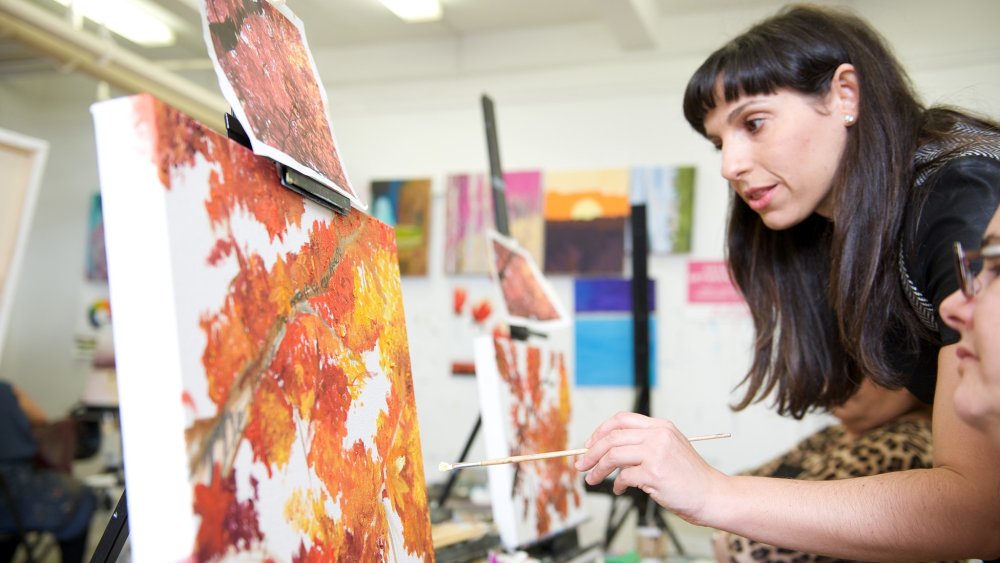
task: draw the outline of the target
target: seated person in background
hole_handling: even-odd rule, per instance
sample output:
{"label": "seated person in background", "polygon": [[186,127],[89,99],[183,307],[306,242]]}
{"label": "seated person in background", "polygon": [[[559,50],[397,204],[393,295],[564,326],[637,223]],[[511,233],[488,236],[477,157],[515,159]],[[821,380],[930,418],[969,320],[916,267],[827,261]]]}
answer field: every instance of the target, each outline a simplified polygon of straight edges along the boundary
{"label": "seated person in background", "polygon": [[[904,389],[892,390],[877,385],[866,379],[847,402],[831,411],[840,422],[816,432],[779,457],[745,473],[749,475],[820,481],[872,475],[902,470],[932,467],[931,410]],[[712,536],[716,561],[730,563],[761,561],[829,562],[835,560],[828,557],[811,555],[762,543],[727,532],[718,531]]]}
{"label": "seated person in background", "polygon": [[[1,495],[9,491],[10,499],[0,496],[0,534],[8,535],[17,532],[15,516],[11,511],[9,500],[13,502],[22,524],[26,530],[51,532],[59,542],[63,562],[82,562],[90,522],[96,507],[96,499],[93,492],[69,475],[39,464],[39,446],[33,434],[32,426],[46,424],[47,417],[40,407],[18,388],[7,382],[0,380],[0,478],[6,491],[0,490]],[[17,547],[16,541],[0,541],[0,562],[11,560]]]}
{"label": "seated person in background", "polygon": [[989,435],[996,447],[1000,449],[1000,329],[1000,281],[996,281],[1000,273],[1000,208],[987,226],[980,249],[964,249],[956,247],[956,263],[960,288],[943,301],[940,309],[942,319],[953,329],[961,333],[957,350],[961,378],[953,398],[956,412],[963,421]]}

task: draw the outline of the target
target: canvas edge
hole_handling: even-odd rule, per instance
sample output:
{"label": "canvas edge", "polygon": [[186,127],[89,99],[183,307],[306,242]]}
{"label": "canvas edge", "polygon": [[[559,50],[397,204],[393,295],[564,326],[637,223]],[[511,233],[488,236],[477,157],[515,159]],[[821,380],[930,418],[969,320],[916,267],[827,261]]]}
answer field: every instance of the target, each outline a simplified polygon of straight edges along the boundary
{"label": "canvas edge", "polygon": [[129,174],[128,166],[146,164],[155,179],[155,167],[141,147],[146,142],[136,130],[137,103],[163,104],[150,95],[142,94],[93,104],[91,110],[94,117],[108,259],[110,292],[114,313],[113,333],[115,340],[131,549],[136,560],[179,560],[189,558],[195,535],[191,488],[188,483],[187,452],[183,433],[175,430],[186,426],[181,398],[183,390],[174,292],[172,285],[169,233],[166,209],[167,190],[159,182],[147,183]]}

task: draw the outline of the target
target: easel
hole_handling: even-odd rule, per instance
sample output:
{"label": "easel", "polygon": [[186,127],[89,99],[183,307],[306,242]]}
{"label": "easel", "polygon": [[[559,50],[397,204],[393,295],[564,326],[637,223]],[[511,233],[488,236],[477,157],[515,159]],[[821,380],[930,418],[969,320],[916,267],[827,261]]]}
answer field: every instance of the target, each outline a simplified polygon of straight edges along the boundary
{"label": "easel", "polygon": [[[490,172],[490,181],[496,231],[505,236],[510,236],[506,196],[506,187],[499,156],[499,146],[496,126],[494,105],[492,99],[484,94],[481,99],[487,143]],[[553,535],[524,548],[532,557],[553,561],[565,561],[587,550],[592,546],[580,548],[577,529],[574,527]],[[458,459],[459,463],[465,461],[482,424],[481,413],[477,418],[469,434]],[[527,327],[510,325],[510,338],[518,340],[527,340],[530,336],[547,337],[545,333],[538,332]],[[451,471],[437,502],[437,507],[443,507],[461,470],[456,469]],[[514,481],[517,481],[516,467]]]}
{"label": "easel", "polygon": [[[633,352],[634,384],[636,393],[633,412],[651,416],[649,349],[649,300],[648,245],[645,202],[631,205],[632,277],[631,281],[633,328]],[[604,549],[608,548],[632,509],[636,510],[639,524],[658,527],[666,533],[680,555],[686,554],[683,546],[662,513],[663,509],[650,498],[648,494],[637,488],[630,488],[621,496],[613,494],[613,480],[606,480],[596,485],[586,485],[587,492],[608,494],[612,500],[605,531]],[[620,515],[616,515],[618,502],[623,496],[632,502]]]}
{"label": "easel", "polygon": [[[345,196],[300,172],[280,163],[276,163],[279,183],[285,187],[322,206],[331,209],[342,216],[350,212],[350,200]],[[129,535],[126,495],[124,489],[121,495],[91,559],[91,563],[113,563],[117,561]],[[252,150],[250,138],[234,115],[228,113],[224,115],[228,138]]]}
{"label": "easel", "polygon": [[[484,94],[481,98],[487,144],[490,173],[490,182],[494,213],[495,229],[504,236],[510,236],[506,199],[505,193],[506,187],[500,162],[498,139],[496,131],[494,105],[492,99]],[[482,419],[480,414],[476,419],[459,456],[457,462],[464,462],[481,427]],[[462,469],[456,469],[451,471],[438,499],[437,506],[443,507]],[[526,327],[515,327],[510,327],[511,337],[526,340],[529,335]]]}

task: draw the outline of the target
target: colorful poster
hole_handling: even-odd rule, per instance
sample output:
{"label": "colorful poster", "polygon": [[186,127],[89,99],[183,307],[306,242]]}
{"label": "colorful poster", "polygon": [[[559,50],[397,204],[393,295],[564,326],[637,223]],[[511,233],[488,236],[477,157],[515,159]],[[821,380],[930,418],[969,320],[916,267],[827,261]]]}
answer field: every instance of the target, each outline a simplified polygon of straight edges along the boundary
{"label": "colorful poster", "polygon": [[101,197],[99,193],[92,195],[88,225],[88,234],[86,258],[86,279],[92,281],[104,281],[108,280],[107,271],[107,261],[105,251],[104,230],[101,201]]}
{"label": "colorful poster", "polygon": [[554,290],[544,277],[532,258],[515,240],[501,235],[491,229],[488,233],[490,242],[489,249],[491,268],[491,277],[498,288],[507,312],[507,322],[512,325],[524,326],[540,330],[562,327],[568,324],[568,318]]}
{"label": "colorful poster", "polygon": [[[449,274],[486,274],[489,270],[487,258],[486,230],[495,227],[493,196],[488,175],[481,174],[457,174],[448,176],[446,194],[446,232],[445,271]],[[505,188],[510,234],[539,264],[543,256],[543,241],[544,223],[541,172],[534,171],[504,173]]]}
{"label": "colorful poster", "polygon": [[630,212],[629,195],[629,171],[622,169],[546,173],[544,178],[545,194],[545,242],[544,271],[550,274],[621,275],[624,269],[625,227]]}
{"label": "colorful poster", "polygon": [[88,283],[81,285],[78,313],[74,338],[73,355],[75,359],[84,361],[93,366],[114,367],[113,331],[109,288],[106,282]]}
{"label": "colorful poster", "polygon": [[[648,166],[632,168],[630,180],[630,198],[633,203],[645,203],[646,209],[649,250],[650,254],[677,254],[690,253],[692,243],[694,187],[695,168],[689,167]],[[626,240],[626,248],[631,249],[631,240]]]}
{"label": "colorful poster", "polygon": [[[633,386],[635,382],[634,359],[634,323],[632,313],[632,295],[631,280],[595,278],[591,279],[577,279],[574,284],[575,318],[576,382],[578,386]],[[656,318],[655,281],[650,279],[648,288],[649,318],[649,374],[651,387],[656,385]]]}
{"label": "colorful poster", "polygon": [[409,180],[372,181],[372,214],[395,229],[398,250],[400,271],[405,276],[427,276],[431,209],[431,179],[413,179]]}
{"label": "colorful poster", "polygon": [[689,304],[743,304],[744,300],[730,278],[726,262],[721,260],[703,261],[690,261],[687,268],[688,272],[688,285],[687,298]]}
{"label": "colorful poster", "polygon": [[264,0],[213,0],[200,3],[205,39],[222,92],[248,137],[254,152],[286,165],[344,195],[355,205],[363,209],[364,205],[350,183],[336,145],[328,116],[327,97],[306,42],[302,23],[284,3]]}
{"label": "colorful poster", "polygon": [[[493,458],[569,449],[569,426],[572,414],[570,395],[571,383],[563,352],[504,337],[481,337],[476,340],[476,369],[486,455]],[[488,471],[494,521],[504,546],[509,549],[526,546],[577,525],[588,517],[583,505],[583,477],[573,466],[574,458],[564,457],[513,464],[488,466]]]}
{"label": "colorful poster", "polygon": [[428,561],[434,558],[393,229],[359,211],[341,215],[307,201],[279,185],[273,164],[145,94],[98,103],[94,107],[111,285],[132,555],[136,560],[373,561]]}

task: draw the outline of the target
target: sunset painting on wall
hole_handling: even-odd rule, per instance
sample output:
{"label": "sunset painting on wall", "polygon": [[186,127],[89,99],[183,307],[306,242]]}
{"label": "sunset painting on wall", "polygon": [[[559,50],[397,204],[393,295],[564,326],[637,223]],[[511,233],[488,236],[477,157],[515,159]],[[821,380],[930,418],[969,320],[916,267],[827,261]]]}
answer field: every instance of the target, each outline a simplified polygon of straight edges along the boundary
{"label": "sunset painting on wall", "polygon": [[549,172],[545,174],[545,233],[544,272],[554,274],[621,274],[624,266],[625,226],[630,212],[629,199],[629,172],[625,169]]}
{"label": "sunset painting on wall", "polygon": [[94,105],[111,283],[132,553],[137,560],[372,561],[429,561],[434,558],[393,229],[357,210],[341,215],[307,201],[279,185],[273,164],[146,94]]}

